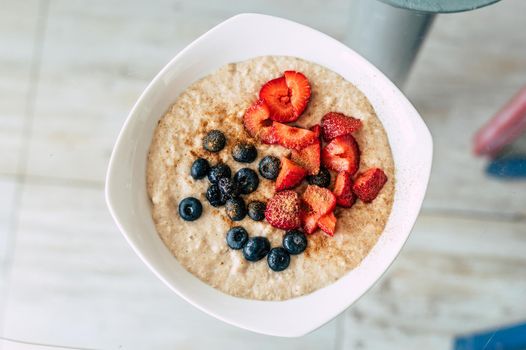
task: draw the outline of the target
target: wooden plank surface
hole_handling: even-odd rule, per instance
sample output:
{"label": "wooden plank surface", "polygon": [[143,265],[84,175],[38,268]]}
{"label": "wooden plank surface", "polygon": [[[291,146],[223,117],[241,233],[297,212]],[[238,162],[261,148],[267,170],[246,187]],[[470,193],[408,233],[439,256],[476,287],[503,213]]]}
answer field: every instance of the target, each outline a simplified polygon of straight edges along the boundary
{"label": "wooden plank surface", "polygon": [[12,208],[12,203],[13,203],[18,184],[13,179],[0,177],[0,249],[0,329],[2,329],[4,324],[3,311],[5,310],[6,302],[7,282],[9,259],[12,248],[13,238],[10,234],[12,227],[14,210]]}
{"label": "wooden plank surface", "polygon": [[144,6],[144,11],[131,14],[132,5],[121,6],[116,3],[94,2],[88,7],[81,1],[52,1],[50,5],[47,33],[41,69],[32,139],[30,145],[28,174],[34,176],[87,181],[103,184],[106,168],[116,136],[135,100],[150,79],[164,64],[173,55],[182,47],[181,40],[173,33],[172,14],[155,7]]}
{"label": "wooden plank surface", "polygon": [[2,1],[0,13],[0,124],[0,174],[14,175],[18,173],[19,159],[19,153],[23,147],[24,137],[24,123],[28,108],[27,103],[32,81],[31,68],[35,44],[38,9],[38,0],[29,0],[27,1]]}
{"label": "wooden plank surface", "polygon": [[16,245],[16,258],[10,273],[8,301],[5,317],[4,336],[39,343],[105,349],[159,349],[163,348],[204,349],[210,348],[223,349],[238,348],[271,349],[314,349],[335,347],[338,318],[305,338],[285,339],[254,334],[226,324],[201,312],[177,296],[152,274],[132,251],[115,227],[106,209],[102,188],[74,188],[57,183],[53,185],[45,184],[31,184],[26,186],[23,194]]}
{"label": "wooden plank surface", "polygon": [[368,293],[346,312],[344,328],[345,339],[340,349],[449,349],[452,338],[456,335],[526,320],[526,279],[526,257],[524,253],[526,246],[526,222],[485,221],[437,216],[421,216],[411,237],[398,258],[381,280]]}
{"label": "wooden plank surface", "polygon": [[[57,0],[51,2],[37,97],[33,136],[30,143],[29,164],[28,174],[38,176],[79,180],[103,183],[107,164],[116,137],[129,110],[144,88],[157,72],[184,46],[221,21],[235,14],[237,3],[232,3],[230,7],[212,6],[206,11],[196,2],[162,1],[153,6],[147,6],[141,1],[121,2],[92,2],[87,8],[83,1]],[[323,17],[308,13],[317,2],[310,1],[302,11],[304,21],[316,24],[334,35],[341,35],[342,25],[346,17],[341,15],[342,1],[330,1]],[[274,12],[284,8],[276,1],[267,11]],[[264,7],[266,2],[259,1],[254,8]],[[330,16],[335,16],[339,21],[329,21]],[[341,29],[339,33],[334,32],[335,26]]]}
{"label": "wooden plank surface", "polygon": [[438,16],[411,76],[406,91],[430,128],[434,141],[434,162],[431,180],[426,199],[425,209],[444,212],[461,211],[468,215],[519,217],[526,218],[526,181],[508,182],[487,177],[484,173],[487,160],[474,158],[471,153],[471,140],[477,129],[483,124],[526,83],[526,47],[524,43],[526,30],[524,15],[526,11],[526,2],[518,0],[509,0],[472,12]]}

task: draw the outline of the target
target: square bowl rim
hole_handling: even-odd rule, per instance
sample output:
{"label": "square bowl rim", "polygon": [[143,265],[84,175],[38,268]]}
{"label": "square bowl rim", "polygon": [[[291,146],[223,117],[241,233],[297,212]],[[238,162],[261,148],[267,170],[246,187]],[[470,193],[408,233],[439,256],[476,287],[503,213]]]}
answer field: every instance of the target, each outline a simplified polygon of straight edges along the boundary
{"label": "square bowl rim", "polygon": [[[385,272],[396,257],[406,241],[415,222],[424,197],[428,182],[431,168],[433,147],[431,136],[428,129],[418,113],[411,104],[392,82],[370,63],[349,48],[332,38],[309,27],[278,17],[249,13],[234,16],[219,24],[191,43],[174,57],[156,76],[145,89],[130,112],[120,132],[114,147],[108,168],[105,191],[106,201],[111,214],[120,230],[132,248],[153,273],[178,295],[201,310],[221,320],[233,325],[256,332],[264,334],[289,337],[301,336],[310,332],[324,324],[342,312],[366,292]],[[358,61],[388,89],[399,98],[408,117],[413,122],[420,133],[417,137],[422,148],[421,152],[423,156],[421,174],[423,175],[418,192],[413,198],[417,207],[408,220],[409,227],[400,239],[393,243],[388,256],[384,261],[382,267],[374,271],[375,275],[370,278],[362,288],[360,292],[328,313],[324,314],[313,321],[300,323],[286,329],[279,329],[267,321],[261,324],[256,321],[249,323],[241,317],[234,315],[227,315],[204,304],[181,290],[178,285],[168,279],[143,252],[138,243],[132,239],[123,224],[123,219],[120,212],[120,205],[115,191],[116,169],[120,164],[119,155],[126,141],[126,132],[135,121],[141,106],[149,97],[153,89],[165,79],[168,71],[178,64],[181,59],[197,47],[204,45],[213,35],[222,35],[222,31],[230,33],[241,26],[259,22],[269,22],[289,28],[295,27],[307,37],[314,37],[318,40],[328,41]],[[339,281],[307,295],[282,301],[266,301],[242,299],[241,304],[259,305],[263,303],[267,305],[291,305],[291,309],[303,307],[312,301],[312,296],[321,293],[329,287],[333,285]],[[218,298],[228,303],[239,305],[238,299],[218,291],[214,290],[222,295]],[[293,322],[295,318],[291,317],[289,321]],[[310,60],[306,56],[300,58]],[[151,118],[160,118],[160,116],[155,116]]]}

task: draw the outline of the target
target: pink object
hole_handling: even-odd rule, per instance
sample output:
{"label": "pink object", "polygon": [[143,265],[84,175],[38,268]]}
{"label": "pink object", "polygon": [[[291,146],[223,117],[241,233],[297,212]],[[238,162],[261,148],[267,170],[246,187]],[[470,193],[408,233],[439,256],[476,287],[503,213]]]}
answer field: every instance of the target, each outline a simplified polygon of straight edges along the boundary
{"label": "pink object", "polygon": [[526,131],[526,85],[498,112],[476,133],[473,142],[473,150],[476,155],[487,155],[492,156],[499,152],[503,147],[511,143]]}

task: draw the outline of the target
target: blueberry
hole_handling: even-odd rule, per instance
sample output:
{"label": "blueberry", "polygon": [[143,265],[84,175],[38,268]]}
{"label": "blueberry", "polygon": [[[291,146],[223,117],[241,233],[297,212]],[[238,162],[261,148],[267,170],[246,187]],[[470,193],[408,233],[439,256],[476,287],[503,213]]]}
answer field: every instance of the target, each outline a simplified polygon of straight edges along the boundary
{"label": "blueberry", "polygon": [[316,185],[320,187],[327,187],[330,185],[331,179],[331,175],[329,171],[325,168],[321,167],[317,175],[311,175],[307,176],[307,182],[312,185]]}
{"label": "blueberry", "polygon": [[238,196],[239,194],[239,187],[237,183],[231,179],[226,177],[222,178],[220,178],[218,182],[218,186],[222,194],[225,198],[233,198]]}
{"label": "blueberry", "polygon": [[208,173],[210,169],[210,167],[209,163],[206,159],[202,158],[197,158],[193,163],[191,167],[191,176],[195,179],[201,179],[205,177]]}
{"label": "blueberry", "polygon": [[271,180],[275,180],[277,177],[279,173],[281,165],[281,161],[277,158],[273,156],[266,156],[260,161],[259,166],[259,173],[265,178]]}
{"label": "blueberry", "polygon": [[243,194],[247,194],[251,193],[256,190],[259,184],[259,179],[257,173],[253,170],[249,168],[241,168],[234,176],[234,181],[238,184],[240,192]]}
{"label": "blueberry", "polygon": [[222,194],[217,184],[213,184],[209,186],[205,195],[210,204],[215,207],[219,207],[225,204],[226,200],[226,199]]}
{"label": "blueberry", "polygon": [[248,215],[252,220],[256,221],[260,221],[264,219],[265,218],[265,214],[266,204],[260,201],[253,201],[248,204],[247,209],[248,207]]}
{"label": "blueberry", "polygon": [[226,203],[226,212],[230,219],[234,221],[239,221],[243,219],[246,215],[246,207],[244,202],[242,198],[238,197],[236,198],[232,198],[227,200]]}
{"label": "blueberry", "polygon": [[254,161],[257,157],[257,151],[254,145],[253,145],[249,143],[239,143],[235,144],[232,150],[232,155],[234,159],[235,160],[242,163],[250,163]]}
{"label": "blueberry", "polygon": [[240,249],[244,246],[248,239],[248,234],[246,230],[242,227],[241,226],[237,226],[232,228],[227,232],[226,240],[228,246],[233,249]]}
{"label": "blueberry", "polygon": [[307,245],[307,239],[304,233],[298,230],[287,231],[283,239],[283,246],[289,254],[293,254],[294,255],[302,253],[306,249]]}
{"label": "blueberry", "polygon": [[225,146],[226,142],[226,138],[225,136],[221,131],[217,130],[212,130],[207,133],[203,139],[203,146],[207,151],[214,152],[218,152],[222,150]]}
{"label": "blueberry", "polygon": [[231,171],[227,164],[221,163],[219,163],[214,166],[211,167],[209,172],[208,173],[208,178],[210,182],[214,184],[218,182],[220,178],[230,178],[231,176]]}
{"label": "blueberry", "polygon": [[246,260],[254,262],[260,260],[265,257],[270,250],[270,242],[266,237],[256,236],[257,237],[252,237],[248,239],[248,240],[243,248],[243,254]]}
{"label": "blueberry", "polygon": [[270,250],[267,257],[267,261],[269,266],[272,270],[277,272],[285,270],[289,266],[290,260],[290,256],[288,252],[284,248],[280,247],[277,247]]}
{"label": "blueberry", "polygon": [[202,206],[199,200],[193,197],[188,197],[184,199],[179,203],[179,214],[184,220],[189,221],[193,221],[197,219],[201,216],[202,212]]}

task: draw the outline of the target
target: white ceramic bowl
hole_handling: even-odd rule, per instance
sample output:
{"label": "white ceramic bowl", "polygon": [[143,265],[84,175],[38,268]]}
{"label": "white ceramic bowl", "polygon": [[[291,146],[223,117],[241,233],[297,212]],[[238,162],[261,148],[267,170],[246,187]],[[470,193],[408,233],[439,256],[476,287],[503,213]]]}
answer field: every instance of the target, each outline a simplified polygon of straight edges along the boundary
{"label": "white ceramic bowl", "polygon": [[[291,337],[303,335],[319,327],[341,313],[369,289],[395,259],[413,227],[423,200],[429,177],[432,159],[432,141],[429,131],[417,112],[403,94],[375,67],[355,52],[332,38],[308,27],[283,19],[259,14],[243,14],[231,18],[215,27],[193,42],[168,63],[146,88],[129,115],[115,145],[107,174],[106,197],[109,208],[119,228],[131,246],[147,266],[178,295],[201,310],[226,322],[249,330],[265,334]],[[280,302],[258,301],[232,297],[209,286],[185,270],[171,254],[157,234],[151,216],[146,187],[146,167],[147,153],[157,121],[185,88],[195,81],[227,63],[239,61],[263,55],[286,55],[299,57],[322,65],[338,73],[363,91],[373,105],[387,132],[393,153],[396,170],[395,198],[392,212],[382,235],[370,253],[359,266],[333,284],[305,296]]]}

